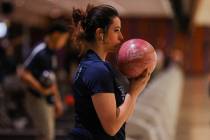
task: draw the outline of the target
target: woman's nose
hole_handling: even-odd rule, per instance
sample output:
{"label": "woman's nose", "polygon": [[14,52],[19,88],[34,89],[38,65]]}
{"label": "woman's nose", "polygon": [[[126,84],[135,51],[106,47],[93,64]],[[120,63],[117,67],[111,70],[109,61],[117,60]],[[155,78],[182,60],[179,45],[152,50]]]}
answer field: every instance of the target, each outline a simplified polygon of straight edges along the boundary
{"label": "woman's nose", "polygon": [[120,41],[123,41],[124,39],[123,35],[121,34],[123,33],[120,33],[119,38]]}

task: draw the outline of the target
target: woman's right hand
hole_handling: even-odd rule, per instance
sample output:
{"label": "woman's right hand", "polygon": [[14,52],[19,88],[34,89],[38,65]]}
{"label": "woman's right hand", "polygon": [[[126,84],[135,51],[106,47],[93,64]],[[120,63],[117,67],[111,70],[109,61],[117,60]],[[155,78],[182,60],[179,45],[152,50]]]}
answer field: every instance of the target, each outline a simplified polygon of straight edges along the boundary
{"label": "woman's right hand", "polygon": [[137,97],[144,89],[146,86],[150,78],[151,74],[148,69],[145,69],[142,73],[142,74],[135,78],[130,79],[130,87],[129,91],[130,95]]}

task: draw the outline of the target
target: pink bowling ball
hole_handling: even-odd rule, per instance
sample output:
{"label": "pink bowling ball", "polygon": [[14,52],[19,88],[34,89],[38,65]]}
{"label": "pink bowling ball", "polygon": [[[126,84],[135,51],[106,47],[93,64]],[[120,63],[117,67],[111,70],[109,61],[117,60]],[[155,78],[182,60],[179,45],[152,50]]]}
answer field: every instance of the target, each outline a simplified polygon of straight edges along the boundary
{"label": "pink bowling ball", "polygon": [[117,57],[119,69],[123,74],[129,78],[133,78],[137,77],[146,69],[148,69],[151,74],[155,68],[157,61],[157,56],[155,50],[150,43],[142,39],[131,39],[123,43],[118,53],[118,59]]}

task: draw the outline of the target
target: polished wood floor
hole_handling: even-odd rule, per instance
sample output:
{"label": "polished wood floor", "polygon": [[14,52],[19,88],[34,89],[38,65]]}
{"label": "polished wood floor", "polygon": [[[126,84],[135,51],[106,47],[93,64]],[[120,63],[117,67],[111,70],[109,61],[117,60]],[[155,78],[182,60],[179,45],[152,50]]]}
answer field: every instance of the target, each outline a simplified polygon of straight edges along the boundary
{"label": "polished wood floor", "polygon": [[184,88],[184,90],[181,103],[179,116],[177,128],[176,140],[209,140],[210,138],[210,98],[208,95],[208,89],[207,78],[204,76],[200,77],[196,77],[186,78]]}

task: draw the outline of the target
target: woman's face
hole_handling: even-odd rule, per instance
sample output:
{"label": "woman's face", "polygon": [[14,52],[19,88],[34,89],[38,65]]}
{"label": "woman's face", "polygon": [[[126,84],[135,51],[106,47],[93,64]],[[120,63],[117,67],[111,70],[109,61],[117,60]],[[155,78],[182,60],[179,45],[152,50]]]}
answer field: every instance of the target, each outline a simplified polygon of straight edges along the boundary
{"label": "woman's face", "polygon": [[110,26],[109,27],[107,32],[104,37],[104,43],[105,47],[108,52],[113,52],[117,51],[122,43],[123,39],[123,36],[121,32],[121,22],[119,17],[114,17]]}

